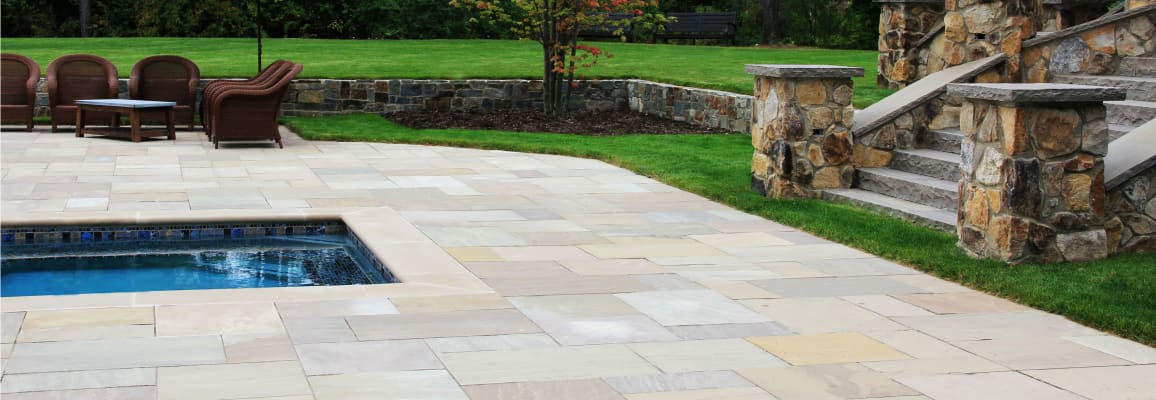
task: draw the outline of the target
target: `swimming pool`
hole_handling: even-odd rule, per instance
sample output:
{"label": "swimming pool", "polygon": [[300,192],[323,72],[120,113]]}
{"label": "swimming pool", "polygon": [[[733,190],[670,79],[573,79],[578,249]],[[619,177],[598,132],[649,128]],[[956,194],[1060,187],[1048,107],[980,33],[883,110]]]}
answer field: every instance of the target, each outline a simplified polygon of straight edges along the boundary
{"label": "swimming pool", "polygon": [[[0,261],[0,296],[21,296],[171,290],[347,285],[388,283],[393,280],[388,271],[371,255],[366,255],[356,236],[336,226],[285,228],[223,226],[200,226],[195,228],[183,227],[148,227],[144,229],[120,227],[84,228],[51,228],[54,233],[36,232],[5,232],[4,253]],[[18,235],[26,239],[16,243]]]}

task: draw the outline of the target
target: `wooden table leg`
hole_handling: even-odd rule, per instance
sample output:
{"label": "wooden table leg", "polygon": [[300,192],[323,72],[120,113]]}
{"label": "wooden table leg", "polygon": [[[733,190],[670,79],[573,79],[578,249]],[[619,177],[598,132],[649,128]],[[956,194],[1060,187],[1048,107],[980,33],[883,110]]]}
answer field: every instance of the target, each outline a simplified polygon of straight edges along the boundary
{"label": "wooden table leg", "polygon": [[176,140],[175,134],[174,117],[174,111],[172,107],[168,107],[166,111],[166,124],[168,131],[168,136],[169,140]]}
{"label": "wooden table leg", "polygon": [[76,128],[76,137],[84,137],[85,117],[85,110],[83,106],[78,105],[76,113],[76,120],[75,124]]}
{"label": "wooden table leg", "polygon": [[138,111],[134,108],[128,113],[130,114],[131,132],[132,142],[141,142],[141,120]]}

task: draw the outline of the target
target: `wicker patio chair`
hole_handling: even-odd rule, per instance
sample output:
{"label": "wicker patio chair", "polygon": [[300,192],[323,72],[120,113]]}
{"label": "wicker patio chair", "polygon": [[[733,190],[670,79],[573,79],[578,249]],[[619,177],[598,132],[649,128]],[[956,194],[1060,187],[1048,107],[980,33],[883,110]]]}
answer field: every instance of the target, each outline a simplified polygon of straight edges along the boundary
{"label": "wicker patio chair", "polygon": [[29,130],[35,126],[33,120],[36,102],[36,87],[41,75],[40,67],[36,62],[24,56],[11,53],[2,53],[0,57],[0,123],[24,123]]}
{"label": "wicker patio chair", "polygon": [[281,76],[292,68],[293,63],[285,60],[277,60],[272,63],[253,78],[245,80],[218,80],[210,83],[202,90],[201,109],[200,111],[201,119],[206,135],[212,137],[212,118],[210,114],[211,107],[216,95],[229,88],[264,88],[276,82]]}
{"label": "wicker patio chair", "polygon": [[[76,109],[75,100],[86,99],[109,99],[118,97],[117,68],[104,58],[94,55],[76,54],[63,56],[53,61],[49,66],[46,72],[52,128],[52,132],[58,132],[57,125],[75,125]],[[118,114],[113,112],[91,112],[86,115],[86,123],[97,121],[106,121],[111,126],[119,126]]]}
{"label": "wicker patio chair", "polygon": [[278,130],[278,118],[281,106],[290,82],[299,74],[303,67],[301,64],[294,64],[291,69],[270,86],[263,88],[255,88],[237,87],[224,89],[214,97],[209,113],[213,129],[212,138],[215,148],[219,148],[220,141],[244,141],[273,140],[283,149],[283,141]]}
{"label": "wicker patio chair", "polygon": [[[174,124],[187,124],[190,131],[194,129],[194,111],[200,78],[199,68],[191,61],[183,57],[171,55],[161,55],[144,58],[135,64],[130,75],[129,87],[130,99],[169,101],[177,103],[173,108]],[[148,111],[139,113],[143,123],[163,123],[165,119],[165,111]]]}

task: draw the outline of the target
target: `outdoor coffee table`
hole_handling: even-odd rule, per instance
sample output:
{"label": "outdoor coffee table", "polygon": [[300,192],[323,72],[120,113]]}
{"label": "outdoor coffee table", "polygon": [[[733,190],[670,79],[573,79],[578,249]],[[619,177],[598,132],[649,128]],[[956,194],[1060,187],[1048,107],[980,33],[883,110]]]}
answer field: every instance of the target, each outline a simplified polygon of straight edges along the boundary
{"label": "outdoor coffee table", "polygon": [[[175,140],[174,116],[173,109],[176,102],[141,100],[117,99],[88,99],[84,100],[76,100],[77,107],[76,126],[76,137],[82,137],[86,134],[125,137],[129,137],[134,142],[140,142],[142,137],[166,136],[170,140]],[[85,114],[89,111],[107,111],[119,113],[128,113],[131,123],[129,128],[118,127],[102,128],[85,128]],[[139,110],[160,110],[165,111],[165,119],[166,129],[156,128],[142,129]]]}

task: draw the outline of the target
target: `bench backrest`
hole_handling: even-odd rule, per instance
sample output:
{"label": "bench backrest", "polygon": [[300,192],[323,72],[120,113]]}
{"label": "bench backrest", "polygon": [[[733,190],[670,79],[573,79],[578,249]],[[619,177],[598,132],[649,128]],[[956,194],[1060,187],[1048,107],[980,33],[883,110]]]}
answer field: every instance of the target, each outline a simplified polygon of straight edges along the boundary
{"label": "bench backrest", "polygon": [[632,32],[631,19],[635,16],[627,13],[603,13],[604,19],[602,24],[586,27],[581,30],[585,33],[604,33],[609,34],[621,29],[624,34]]}
{"label": "bench backrest", "polygon": [[717,13],[667,13],[666,16],[676,18],[675,22],[665,24],[665,33],[686,33],[709,32],[721,32],[734,33],[737,19],[737,14],[733,12],[719,12]]}

